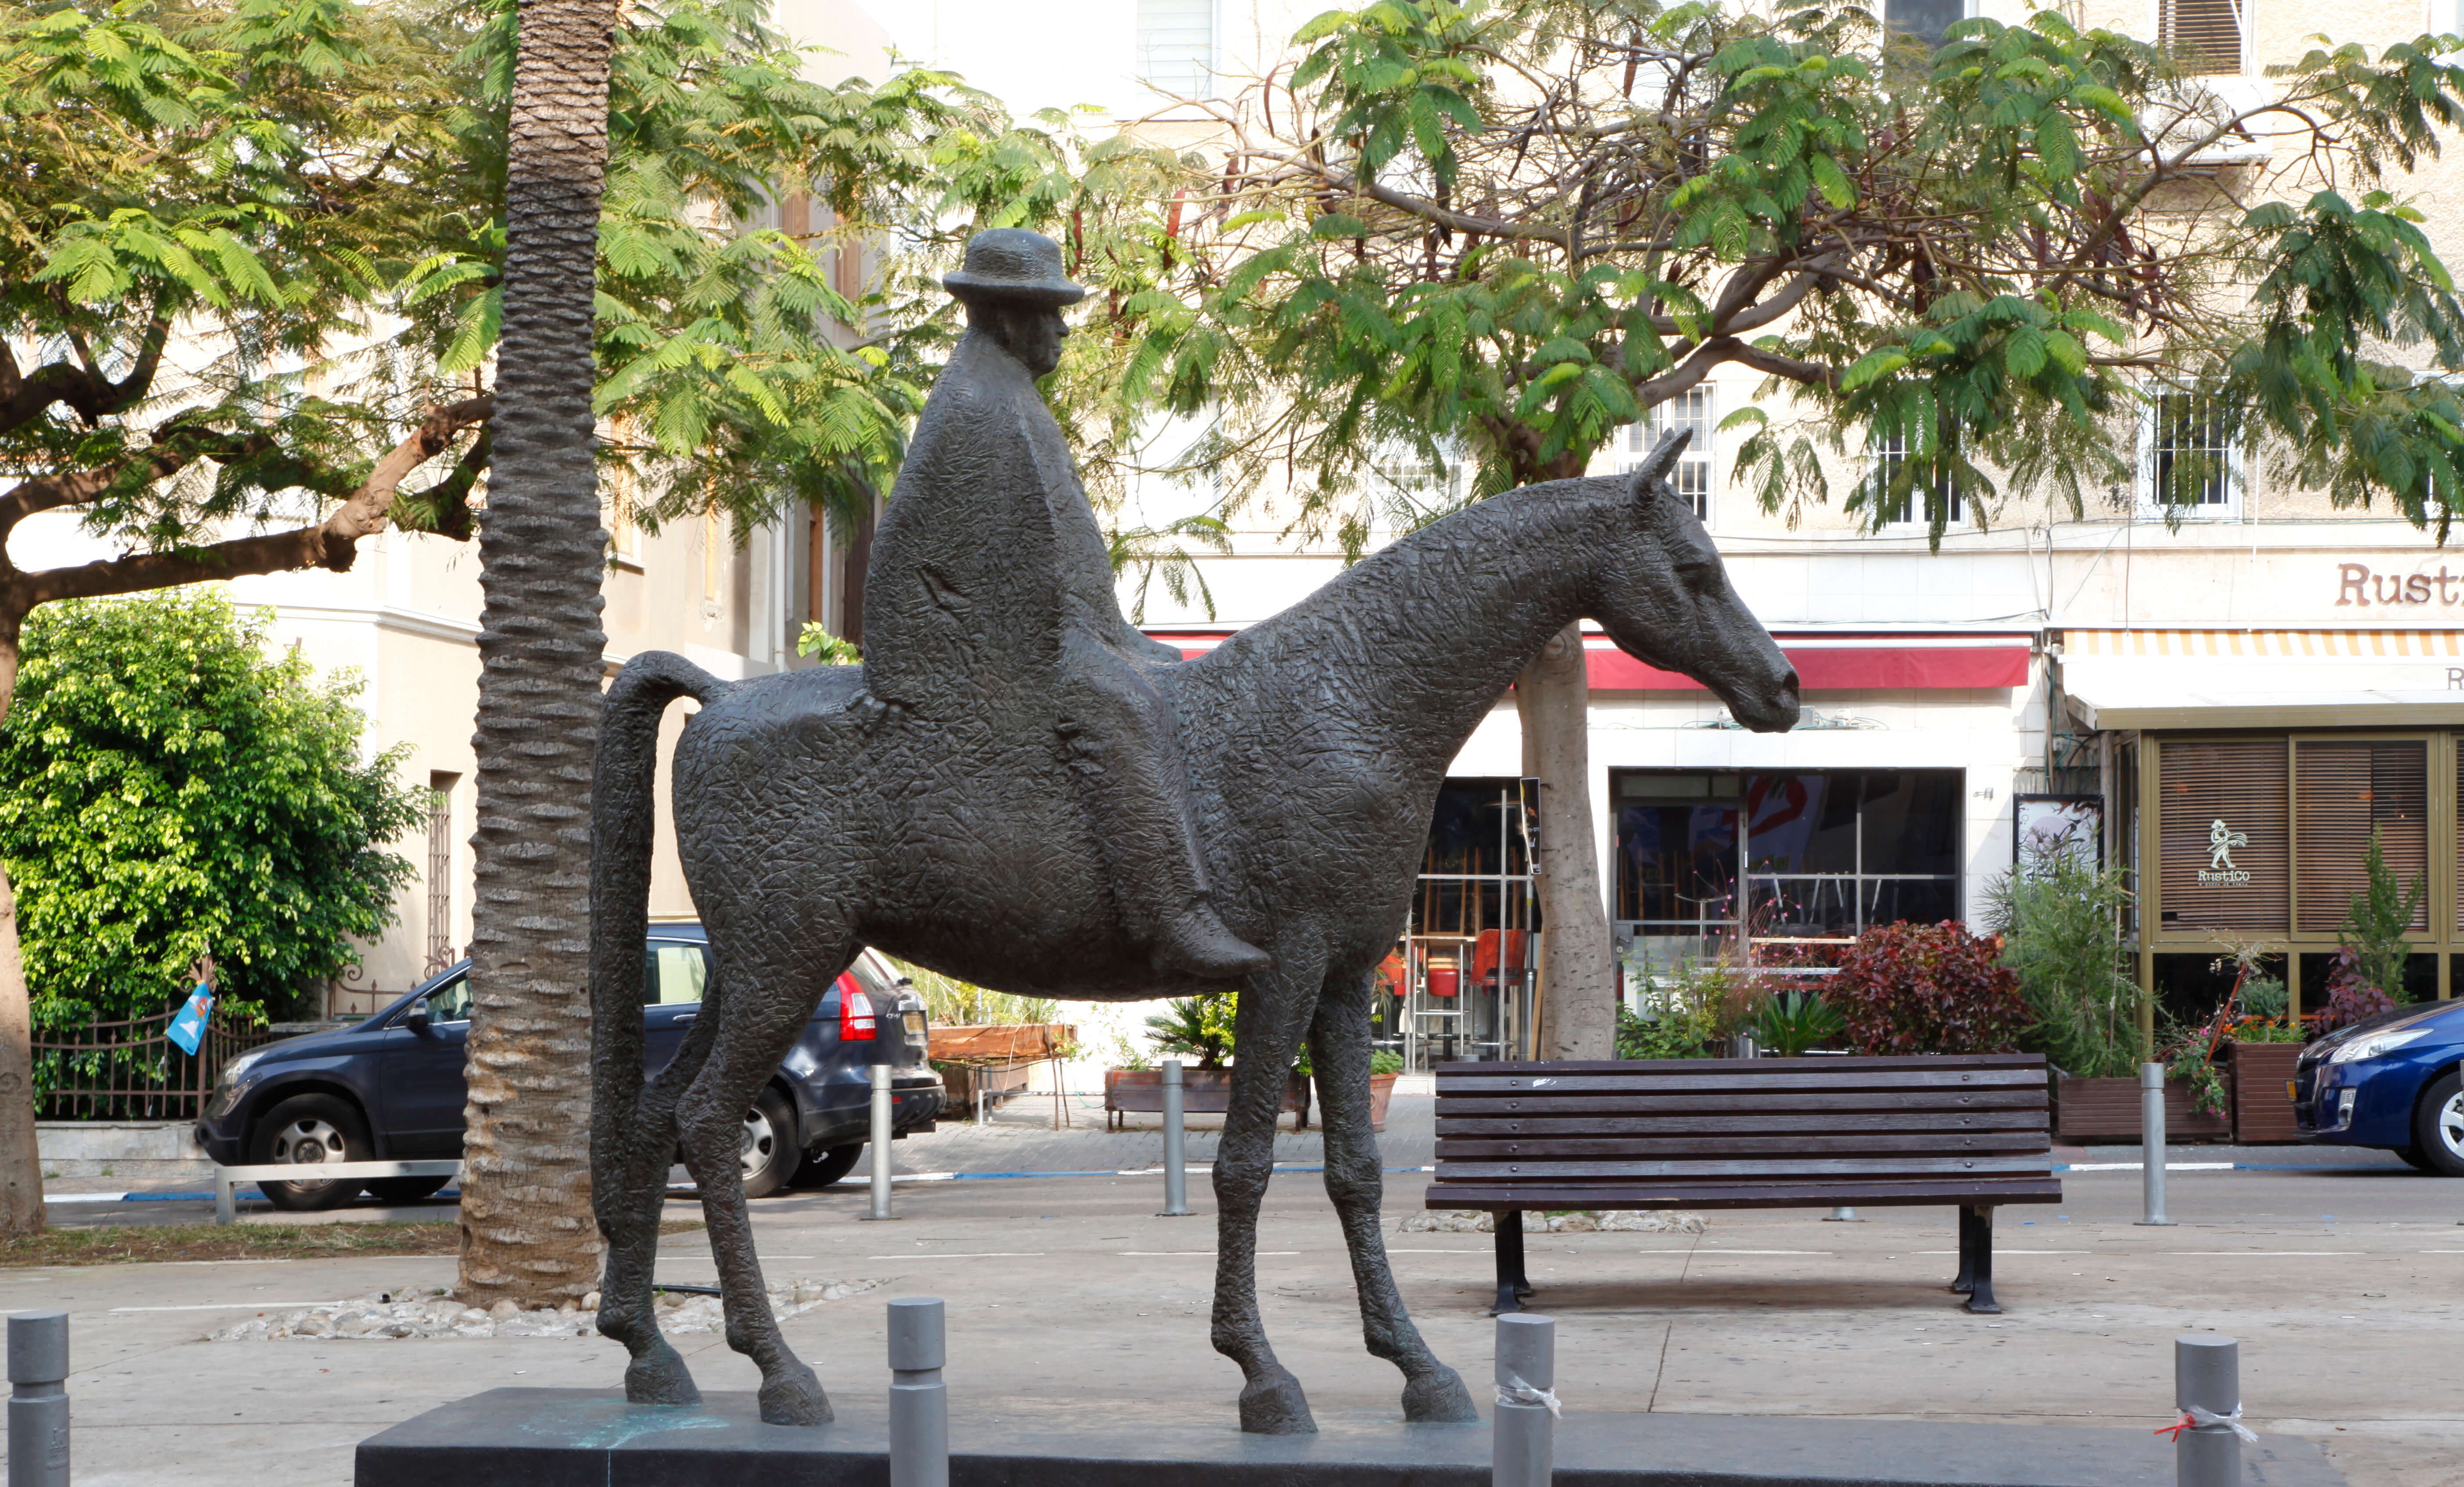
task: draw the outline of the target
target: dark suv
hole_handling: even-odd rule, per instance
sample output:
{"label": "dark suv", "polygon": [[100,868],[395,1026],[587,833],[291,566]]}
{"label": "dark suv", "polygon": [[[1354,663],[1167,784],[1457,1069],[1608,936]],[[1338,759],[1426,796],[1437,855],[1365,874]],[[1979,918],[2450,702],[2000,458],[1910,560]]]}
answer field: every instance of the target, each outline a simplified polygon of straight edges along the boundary
{"label": "dark suv", "polygon": [[[464,1067],[471,995],[466,959],[355,1027],[279,1041],[250,1052],[227,1065],[196,1132],[209,1157],[222,1165],[444,1158],[461,1154],[466,1097]],[[852,1170],[868,1139],[871,1043],[893,1042],[893,1130],[900,1136],[932,1129],[946,1099],[942,1082],[928,1062],[928,1026],[923,1002],[884,959],[868,949],[835,984],[745,1119],[741,1171],[747,1197],[764,1196],[791,1185],[825,1187]],[[656,924],[650,929],[644,997],[647,1073],[654,1074],[674,1057],[699,1009],[711,964],[706,935],[698,924]],[[293,1210],[331,1209],[365,1191],[382,1201],[413,1201],[444,1187],[444,1177],[402,1177],[353,1184],[333,1180],[262,1183],[275,1206]]]}

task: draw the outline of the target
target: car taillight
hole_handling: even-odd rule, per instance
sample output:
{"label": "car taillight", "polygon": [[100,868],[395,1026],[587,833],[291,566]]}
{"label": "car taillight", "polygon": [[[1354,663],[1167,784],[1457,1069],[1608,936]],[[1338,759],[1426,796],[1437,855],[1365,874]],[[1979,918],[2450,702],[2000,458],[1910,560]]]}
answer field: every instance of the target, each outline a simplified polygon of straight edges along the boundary
{"label": "car taillight", "polygon": [[876,1039],[878,1020],[869,995],[859,988],[851,974],[843,974],[838,981],[842,995],[842,1014],[840,1025],[841,1041]]}

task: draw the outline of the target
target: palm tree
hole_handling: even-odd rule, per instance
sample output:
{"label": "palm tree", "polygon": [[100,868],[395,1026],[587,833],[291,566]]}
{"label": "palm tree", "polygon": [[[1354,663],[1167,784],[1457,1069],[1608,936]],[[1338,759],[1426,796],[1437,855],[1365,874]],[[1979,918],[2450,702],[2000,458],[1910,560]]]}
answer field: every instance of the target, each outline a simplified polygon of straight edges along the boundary
{"label": "palm tree", "polygon": [[601,1242],[589,1204],[588,803],[602,694],[604,534],[597,492],[592,408],[595,251],[605,164],[611,34],[619,16],[613,0],[522,0],[508,142],[507,220],[493,475],[481,534],[483,606],[477,733],[473,1013],[469,1047],[459,1295],[479,1305],[507,1298],[529,1307],[578,1300],[595,1287]]}

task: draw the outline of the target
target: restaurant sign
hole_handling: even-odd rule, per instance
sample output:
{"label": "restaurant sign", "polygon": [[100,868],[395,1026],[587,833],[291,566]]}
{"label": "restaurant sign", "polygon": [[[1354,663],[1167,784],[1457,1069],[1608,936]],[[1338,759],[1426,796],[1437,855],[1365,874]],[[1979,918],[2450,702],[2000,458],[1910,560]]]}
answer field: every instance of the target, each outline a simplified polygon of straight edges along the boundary
{"label": "restaurant sign", "polygon": [[2211,860],[2210,867],[2198,870],[2197,881],[2203,886],[2239,886],[2249,885],[2253,880],[2252,872],[2236,867],[2232,857],[2233,849],[2249,845],[2248,834],[2232,830],[2223,819],[2212,820],[2208,837]]}

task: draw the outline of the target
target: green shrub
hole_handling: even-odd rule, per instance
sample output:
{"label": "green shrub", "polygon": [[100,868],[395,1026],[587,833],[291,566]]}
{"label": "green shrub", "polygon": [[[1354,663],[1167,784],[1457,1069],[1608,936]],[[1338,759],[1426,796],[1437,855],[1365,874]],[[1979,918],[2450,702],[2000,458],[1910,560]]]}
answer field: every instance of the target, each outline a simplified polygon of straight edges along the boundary
{"label": "green shrub", "polygon": [[1373,1076],[1385,1075],[1398,1075],[1403,1072],[1405,1061],[1401,1055],[1392,1050],[1379,1049],[1372,1051],[1371,1060],[1371,1071]]}
{"label": "green shrub", "polygon": [[2065,850],[2035,855],[2019,870],[1994,880],[1987,886],[1985,924],[2002,939],[2001,963],[2015,974],[2031,1021],[2020,1041],[2028,1051],[2042,1052],[2055,1066],[2080,1077],[2129,1077],[2143,1058],[2140,1019],[2146,998],[2126,970],[2120,923],[2131,896],[2120,869],[2093,869]]}
{"label": "green shrub", "polygon": [[1145,1018],[1156,1049],[1165,1056],[1185,1055],[1198,1059],[1198,1068],[1221,1069],[1233,1055],[1237,992],[1173,999],[1167,1003],[1167,1012]]}
{"label": "green shrub", "polygon": [[1971,1054],[2013,1051],[2032,1020],[2013,973],[1999,963],[1999,948],[1953,921],[1938,925],[1890,924],[1868,929],[1853,945],[1824,991],[1846,1019],[1848,1039],[1860,1051],[1871,1055]]}
{"label": "green shrub", "polygon": [[1845,1018],[1815,991],[1783,991],[1773,994],[1761,1003],[1749,1029],[1756,1042],[1779,1057],[1796,1057],[1824,1044],[1845,1030]]}
{"label": "green shrub", "polygon": [[427,819],[429,792],[398,784],[399,748],[363,760],[359,684],[348,676],[319,683],[297,651],[267,656],[262,621],[241,622],[222,593],[207,590],[42,606],[27,623],[14,703],[0,737],[0,852],[15,886],[25,967],[40,1026],[156,1015],[183,995],[190,960],[210,951],[220,972],[221,1017],[253,1020],[321,1012],[321,986],[356,961],[351,940],[375,938],[396,920],[395,894],[412,878],[412,864],[383,847]]}
{"label": "green shrub", "polygon": [[2365,853],[2366,890],[2349,899],[2347,914],[2338,933],[2338,944],[2352,955],[2353,971],[2362,984],[2383,993],[2394,1004],[2409,1001],[2405,973],[2410,948],[2404,936],[2415,917],[2426,889],[2425,880],[2418,875],[2407,886],[2385,864],[2379,829],[2374,825]]}

